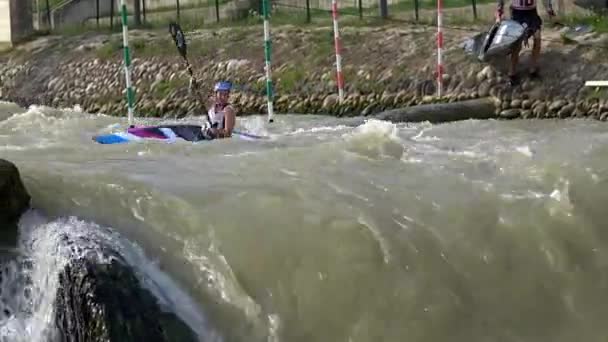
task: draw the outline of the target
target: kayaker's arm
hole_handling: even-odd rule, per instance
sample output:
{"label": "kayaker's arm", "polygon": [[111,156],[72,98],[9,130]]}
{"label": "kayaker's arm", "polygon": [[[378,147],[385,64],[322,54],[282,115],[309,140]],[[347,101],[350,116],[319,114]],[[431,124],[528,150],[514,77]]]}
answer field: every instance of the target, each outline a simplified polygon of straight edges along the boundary
{"label": "kayaker's arm", "polygon": [[231,137],[235,124],[236,120],[236,115],[235,111],[232,106],[228,106],[224,109],[224,113],[225,123],[224,128],[218,130],[218,137],[223,138]]}

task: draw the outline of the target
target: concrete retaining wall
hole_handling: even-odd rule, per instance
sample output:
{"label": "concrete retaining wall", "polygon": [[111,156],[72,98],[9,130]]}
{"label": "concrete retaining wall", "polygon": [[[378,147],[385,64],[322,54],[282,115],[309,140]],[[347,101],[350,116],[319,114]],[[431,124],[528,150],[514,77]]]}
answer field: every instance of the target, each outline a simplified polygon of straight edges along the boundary
{"label": "concrete retaining wall", "polygon": [[32,9],[29,1],[17,0],[0,0],[0,49],[4,49],[11,46],[15,43],[20,41],[29,36],[33,33]]}

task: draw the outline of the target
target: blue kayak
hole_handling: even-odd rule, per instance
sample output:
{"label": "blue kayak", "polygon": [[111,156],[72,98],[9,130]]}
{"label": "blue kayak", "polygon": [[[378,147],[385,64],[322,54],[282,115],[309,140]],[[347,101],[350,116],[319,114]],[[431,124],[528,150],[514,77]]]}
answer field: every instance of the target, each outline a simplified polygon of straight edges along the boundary
{"label": "blue kayak", "polygon": [[[200,125],[160,125],[158,126],[146,126],[130,127],[124,132],[118,132],[94,136],[93,140],[98,143],[103,144],[119,144],[145,140],[148,139],[163,140],[168,142],[172,142],[179,138],[190,142],[209,141],[214,139],[205,134]],[[239,131],[233,130],[233,136],[243,140],[257,140],[268,139],[268,137],[261,136]]]}

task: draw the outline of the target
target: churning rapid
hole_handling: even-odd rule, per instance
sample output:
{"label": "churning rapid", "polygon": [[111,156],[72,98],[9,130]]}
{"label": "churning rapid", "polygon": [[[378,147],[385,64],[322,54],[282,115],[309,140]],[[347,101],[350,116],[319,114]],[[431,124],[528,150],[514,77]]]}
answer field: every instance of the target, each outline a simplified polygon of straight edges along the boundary
{"label": "churning rapid", "polygon": [[[84,114],[78,111],[34,107],[24,110],[5,103],[0,106],[0,155],[18,165],[35,207],[20,221],[18,246],[4,264],[0,300],[0,331],[3,341],[48,341],[52,335],[53,303],[59,269],[70,256],[95,249],[94,242],[109,245],[123,255],[161,302],[189,324],[202,341],[343,342],[462,341],[604,341],[608,333],[608,223],[605,206],[608,201],[608,133],[604,124],[596,121],[468,121],[439,125],[350,120],[312,116],[277,116],[271,125],[262,117],[239,118],[239,128],[273,138],[254,142],[235,139],[193,144],[184,141],[102,145],[90,141],[92,136],[127,123],[121,118]],[[82,242],[81,246],[62,246],[62,235]],[[189,118],[182,122],[200,122],[203,118]],[[151,119],[137,123],[157,123]]]}

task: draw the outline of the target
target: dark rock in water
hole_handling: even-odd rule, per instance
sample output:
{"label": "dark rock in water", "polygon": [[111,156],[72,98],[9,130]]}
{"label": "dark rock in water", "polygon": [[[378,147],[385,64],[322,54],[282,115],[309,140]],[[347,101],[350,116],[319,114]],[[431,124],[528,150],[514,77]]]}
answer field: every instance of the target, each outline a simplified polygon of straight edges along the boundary
{"label": "dark rock in water", "polygon": [[174,341],[186,342],[191,341],[198,341],[196,334],[174,314],[162,311],[155,298],[148,290],[143,289],[131,269],[118,258],[114,258],[110,263],[98,263],[87,258],[80,258],[70,263],[59,276],[59,286],[56,296],[56,313],[55,322],[61,336],[61,340],[67,342],[96,341],[147,341],[151,342]]}
{"label": "dark rock in water", "polygon": [[29,207],[30,197],[21,179],[19,171],[15,165],[9,161],[0,158],[0,228],[2,231],[6,227],[16,224],[22,213]]}
{"label": "dark rock in water", "polygon": [[502,118],[508,119],[512,119],[520,117],[521,113],[521,110],[517,108],[510,108],[512,109],[507,109],[500,112],[499,116]]}
{"label": "dark rock in water", "polygon": [[491,98],[483,98],[451,103],[433,104],[426,104],[413,107],[395,109],[382,112],[374,116],[379,119],[395,122],[417,122],[428,121],[432,123],[439,123],[448,122],[471,119],[484,119],[495,118],[495,101]]}

